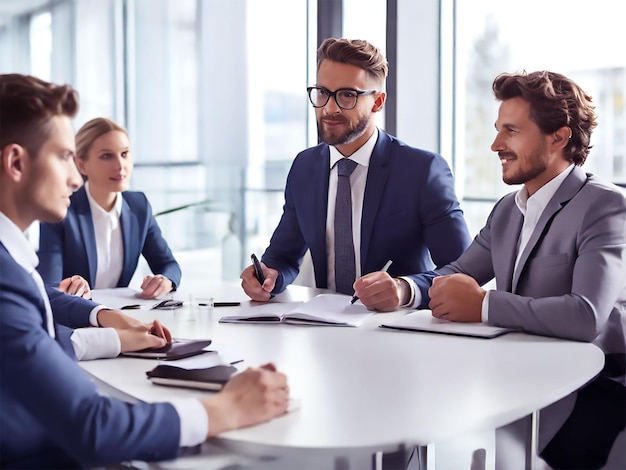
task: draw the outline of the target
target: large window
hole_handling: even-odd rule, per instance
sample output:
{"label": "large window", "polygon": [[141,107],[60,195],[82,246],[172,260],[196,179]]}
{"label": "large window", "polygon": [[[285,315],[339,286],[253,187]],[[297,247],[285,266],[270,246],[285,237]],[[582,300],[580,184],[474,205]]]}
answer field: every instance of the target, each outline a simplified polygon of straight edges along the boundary
{"label": "large window", "polygon": [[249,159],[243,173],[245,177],[245,228],[244,263],[249,265],[249,253],[254,252],[260,255],[265,249],[282,213],[283,191],[288,171],[296,154],[308,145],[308,99],[306,93],[309,69],[314,59],[310,54],[307,33],[307,0],[267,0],[262,2],[248,2],[247,33],[247,62],[249,69],[248,91],[250,102],[248,109],[249,143]]}
{"label": "large window", "polygon": [[81,110],[74,123],[76,128],[95,116],[109,116],[128,129],[135,163],[131,189],[147,192],[155,213],[166,212],[157,219],[171,247],[184,263],[187,251],[192,264],[202,264],[202,277],[236,279],[252,251],[263,251],[281,213],[284,182],[293,157],[310,143],[306,87],[309,83],[310,37],[310,12],[315,10],[313,0],[267,0],[262,2],[242,0],[41,0],[13,10],[14,16],[0,17],[0,47],[11,54],[1,54],[0,71],[34,74],[51,81],[72,83],[81,94]]}
{"label": "large window", "polygon": [[[409,144],[441,153],[451,164],[471,231],[478,232],[496,200],[511,189],[502,183],[499,161],[490,149],[498,104],[491,95],[491,81],[502,71],[550,69],[573,77],[594,97],[600,121],[592,141],[594,148],[584,168],[617,183],[626,183],[626,57],[615,45],[626,44],[626,29],[620,15],[622,0],[596,0],[576,9],[569,0],[530,0],[511,12],[511,3],[494,0],[207,0],[44,0],[21,3],[25,8],[0,19],[0,72],[32,73],[56,82],[71,82],[81,93],[81,112],[74,122],[77,127],[94,116],[109,116],[128,128],[136,164],[131,188],[146,192],[156,213],[189,204],[188,208],[159,216],[158,221],[178,257],[191,252],[192,264],[202,264],[204,275],[235,280],[251,252],[262,253],[281,214],[286,174],[296,153],[317,141],[315,119],[304,89],[315,81],[318,6],[341,5],[342,22],[319,16],[347,37],[364,38],[393,54],[395,107],[386,109],[398,137]],[[396,38],[394,45],[385,43],[387,38]],[[385,127],[381,114],[377,124]]]}

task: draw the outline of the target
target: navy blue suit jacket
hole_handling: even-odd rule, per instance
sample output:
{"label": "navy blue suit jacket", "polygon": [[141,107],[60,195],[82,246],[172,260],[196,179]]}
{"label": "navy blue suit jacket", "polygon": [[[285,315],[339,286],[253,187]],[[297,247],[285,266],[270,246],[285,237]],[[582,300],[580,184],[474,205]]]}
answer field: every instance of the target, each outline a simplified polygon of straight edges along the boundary
{"label": "navy blue suit jacket", "polygon": [[[470,244],[470,236],[454,190],[454,180],[448,165],[441,156],[411,147],[382,131],[378,131],[379,135],[370,160],[364,196],[361,226],[361,270],[363,274],[379,270],[389,260],[394,261],[389,271],[391,276],[407,275],[432,269],[434,265],[442,266],[458,258]],[[326,224],[330,166],[330,152],[328,144],[321,144],[301,152],[294,160],[287,179],[283,215],[262,258],[263,263],[279,272],[274,292],[279,293],[296,278],[304,252],[310,248],[315,273],[316,287],[327,288]]]}
{"label": "navy blue suit jacket", "polygon": [[[86,279],[90,286],[94,288],[97,269],[97,251],[94,227],[86,190],[83,186],[71,196],[71,204],[66,217],[62,222],[54,224],[42,223],[40,227],[40,244],[38,254],[40,261],[38,269],[46,284],[57,285],[62,279],[75,275],[79,275]],[[180,285],[181,270],[161,232],[153,215],[151,207],[144,193],[127,191],[122,193],[123,200],[120,221],[122,233],[124,257],[122,272],[118,281],[117,287],[127,287],[135,272],[140,254],[144,256],[153,273],[163,275],[172,281],[174,288]]]}
{"label": "navy blue suit jacket", "polygon": [[[141,460],[159,460],[175,458],[178,451],[180,420],[174,408],[169,404],[129,404],[99,395],[95,386],[73,360],[47,332],[43,299],[31,275],[15,262],[0,242],[0,467],[43,468],[63,468],[90,467],[134,459]],[[76,297],[61,294],[51,301],[55,316],[61,305],[66,305],[66,315],[76,317],[76,323],[84,322],[91,305]],[[57,328],[57,341],[70,340],[67,328]]]}

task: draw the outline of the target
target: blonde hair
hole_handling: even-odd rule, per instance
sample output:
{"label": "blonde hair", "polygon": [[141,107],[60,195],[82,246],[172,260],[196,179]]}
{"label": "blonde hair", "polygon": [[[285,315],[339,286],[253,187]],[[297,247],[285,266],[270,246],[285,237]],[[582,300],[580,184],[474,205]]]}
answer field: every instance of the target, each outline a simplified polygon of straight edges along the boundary
{"label": "blonde hair", "polygon": [[102,117],[98,117],[91,120],[86,123],[80,128],[75,137],[76,151],[76,157],[82,160],[86,160],[89,151],[94,141],[99,138],[99,137],[112,131],[121,131],[128,137],[127,131],[122,127],[110,119]]}

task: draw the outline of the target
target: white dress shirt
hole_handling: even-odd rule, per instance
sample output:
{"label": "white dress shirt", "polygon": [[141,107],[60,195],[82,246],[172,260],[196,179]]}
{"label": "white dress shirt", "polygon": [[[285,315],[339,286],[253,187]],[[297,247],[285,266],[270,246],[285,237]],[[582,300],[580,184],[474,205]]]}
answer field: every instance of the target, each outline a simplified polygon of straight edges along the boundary
{"label": "white dress shirt", "polygon": [[[33,277],[45,305],[47,320],[46,324],[47,330],[51,337],[55,338],[54,322],[49,301],[42,278],[36,270],[38,259],[36,254],[21,230],[0,211],[0,240],[14,260]],[[88,360],[97,358],[112,357],[119,355],[121,347],[118,335],[113,328],[81,328],[74,330],[70,338],[78,360]],[[97,313],[105,307],[100,305],[91,310],[89,321],[94,326],[98,326],[97,319]]]}
{"label": "white dress shirt", "polygon": [[[42,278],[35,269],[38,263],[38,257],[22,231],[0,211],[0,241],[15,261],[31,275],[37,285],[46,308],[46,329],[51,337],[55,338],[54,322],[51,308]],[[120,354],[121,347],[118,333],[112,328],[80,328],[74,330],[70,338],[78,360],[84,360],[109,357],[115,357]],[[197,399],[177,399],[170,402],[176,410],[180,418],[181,428],[179,444],[181,447],[198,445],[206,439],[209,423],[203,405]],[[96,316],[98,311],[107,307],[100,305],[93,309],[90,315],[90,321],[92,325],[97,326]]]}
{"label": "white dress shirt", "polygon": [[[364,195],[370,159],[378,137],[378,128],[362,147],[349,157],[358,164],[350,177],[352,205],[352,215],[353,241],[355,253],[356,274],[357,278],[361,276],[361,255],[360,251],[361,229],[361,223]],[[336,163],[344,157],[334,146],[330,146],[330,169],[326,228],[327,266],[328,289],[336,290],[334,262],[335,257],[334,248],[334,217],[338,178]]]}
{"label": "white dress shirt", "polygon": [[97,289],[110,288],[115,288],[122,272],[124,256],[120,218],[122,207],[122,198],[119,192],[116,196],[114,207],[109,211],[107,211],[99,205],[91,195],[88,180],[85,184],[86,193],[90,207],[95,234],[97,253],[97,265],[96,276],[93,288]]}
{"label": "white dress shirt", "polygon": [[[514,270],[514,276],[517,271],[520,258],[544,210],[574,166],[573,162],[571,165],[550,181],[537,190],[533,195],[529,197],[525,185],[519,190],[515,197],[515,201],[518,208],[524,217],[523,225],[519,237],[518,242],[517,255]],[[489,309],[489,297],[490,291],[487,291],[483,299],[481,311],[481,320],[486,323],[488,319]]]}

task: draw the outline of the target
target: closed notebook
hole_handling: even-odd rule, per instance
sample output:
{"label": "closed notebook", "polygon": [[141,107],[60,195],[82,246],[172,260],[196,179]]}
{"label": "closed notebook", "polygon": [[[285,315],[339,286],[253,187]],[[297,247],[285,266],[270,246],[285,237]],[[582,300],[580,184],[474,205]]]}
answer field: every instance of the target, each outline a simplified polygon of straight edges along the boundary
{"label": "closed notebook", "polygon": [[266,324],[287,323],[291,324],[325,326],[341,326],[354,327],[358,326],[367,318],[375,314],[360,303],[350,304],[351,296],[339,294],[321,294],[316,296],[308,302],[300,303],[285,313],[272,312],[284,308],[285,304],[277,303],[269,303],[262,305],[249,307],[243,314],[232,316],[222,316],[218,322],[225,323],[243,323]]}
{"label": "closed notebook", "polygon": [[204,349],[211,344],[211,340],[183,341],[175,340],[160,348],[145,349],[138,351],[131,351],[122,353],[124,356],[151,359],[174,360],[180,359],[208,352]]}
{"label": "closed notebook", "polygon": [[431,310],[418,310],[403,317],[397,320],[386,323],[380,325],[381,328],[444,334],[484,338],[493,338],[509,332],[518,331],[510,328],[492,326],[478,323],[453,322],[439,319],[432,316]]}
{"label": "closed notebook", "polygon": [[221,390],[226,383],[237,370],[236,368],[230,365],[218,365],[201,369],[187,369],[169,365],[161,364],[146,373],[149,379],[155,384],[169,386],[181,387],[217,391]]}

